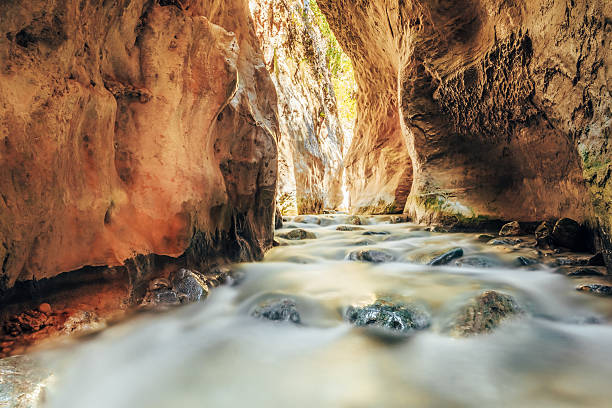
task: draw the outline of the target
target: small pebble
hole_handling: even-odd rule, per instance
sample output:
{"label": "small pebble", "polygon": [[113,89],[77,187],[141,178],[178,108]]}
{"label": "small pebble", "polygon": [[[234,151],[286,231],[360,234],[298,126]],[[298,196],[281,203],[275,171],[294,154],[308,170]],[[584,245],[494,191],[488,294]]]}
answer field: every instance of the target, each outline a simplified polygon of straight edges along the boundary
{"label": "small pebble", "polygon": [[50,305],[47,303],[42,303],[38,308],[39,311],[46,314],[49,314],[51,311],[52,310]]}

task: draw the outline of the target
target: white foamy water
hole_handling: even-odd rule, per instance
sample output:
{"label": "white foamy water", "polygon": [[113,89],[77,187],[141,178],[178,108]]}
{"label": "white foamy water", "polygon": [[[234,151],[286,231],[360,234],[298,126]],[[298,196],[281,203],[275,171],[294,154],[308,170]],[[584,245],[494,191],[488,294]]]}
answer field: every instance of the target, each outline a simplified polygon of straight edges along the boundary
{"label": "white foamy water", "polygon": [[[246,278],[239,285],[216,288],[205,302],[184,307],[164,314],[142,316],[112,327],[92,338],[35,356],[56,375],[46,394],[46,407],[277,407],[605,407],[612,402],[612,327],[607,322],[612,312],[610,301],[575,292],[575,283],[544,266],[517,267],[517,256],[534,256],[533,250],[493,246],[478,242],[476,234],[436,234],[412,224],[388,224],[384,218],[369,218],[364,230],[346,232],[335,229],[348,218],[340,215],[306,219],[323,225],[288,222],[280,234],[297,227],[316,233],[317,239],[297,241],[279,240],[286,245],[272,249],[263,262],[237,266]],[[424,304],[432,316],[432,326],[400,342],[386,343],[348,324],[342,316],[348,306],[369,303],[382,296]],[[504,322],[494,333],[466,338],[452,338],[445,329],[450,319],[470,298],[490,288],[514,296],[526,313],[520,318]],[[302,324],[272,322],[252,317],[249,312],[264,299],[289,298],[295,300]],[[380,249],[395,257],[393,262],[374,264],[346,260],[350,252],[357,249]],[[441,251],[456,247],[464,249],[464,257],[441,267],[426,266],[426,262]],[[466,266],[465,259],[486,259],[489,269]],[[388,235],[362,235],[368,231],[384,232]]]}

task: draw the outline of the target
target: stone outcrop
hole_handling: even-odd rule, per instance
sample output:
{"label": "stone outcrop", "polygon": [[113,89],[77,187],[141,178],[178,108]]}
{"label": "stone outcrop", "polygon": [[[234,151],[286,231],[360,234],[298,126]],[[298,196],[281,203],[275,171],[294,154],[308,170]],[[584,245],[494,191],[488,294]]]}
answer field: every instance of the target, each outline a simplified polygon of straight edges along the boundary
{"label": "stone outcrop", "polygon": [[277,90],[279,119],[279,153],[278,200],[284,215],[321,213],[323,209],[334,209],[341,205],[343,200],[342,185],[343,165],[342,160],[343,132],[338,116],[337,104],[326,60],[327,45],[320,32],[308,3],[300,0],[259,0],[250,4],[256,26],[257,34],[261,41],[264,59]]}
{"label": "stone outcrop", "polygon": [[97,2],[62,0],[39,0],[27,2],[3,1],[0,25],[0,281],[0,289],[11,287],[15,282],[47,278],[88,265],[120,265],[139,254],[156,254],[182,258],[184,263],[202,267],[222,259],[237,260],[257,259],[272,245],[274,204],[277,172],[276,143],[278,128],[276,92],[262,57],[246,0],[129,1]]}
{"label": "stone outcrop", "polygon": [[[612,153],[610,149],[610,53],[611,9],[606,1],[526,0],[511,1],[487,0],[396,2],[388,0],[319,0],[319,4],[344,49],[352,58],[359,87],[358,118],[353,144],[346,159],[348,179],[352,180],[351,197],[352,202],[371,201],[371,191],[385,191],[393,177],[411,182],[410,193],[404,209],[419,221],[430,221],[444,217],[475,219],[485,217],[524,221],[569,217],[599,227],[601,246],[609,245],[612,221]],[[405,184],[394,180],[390,185],[399,187]],[[610,264],[612,257],[609,246],[606,255]]]}

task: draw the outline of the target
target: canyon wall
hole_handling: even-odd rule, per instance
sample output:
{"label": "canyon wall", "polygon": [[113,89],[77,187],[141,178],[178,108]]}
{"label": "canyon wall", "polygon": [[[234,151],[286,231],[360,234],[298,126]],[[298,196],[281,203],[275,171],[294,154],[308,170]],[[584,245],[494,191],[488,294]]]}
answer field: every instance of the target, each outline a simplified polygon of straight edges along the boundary
{"label": "canyon wall", "polygon": [[119,265],[142,253],[184,258],[203,267],[225,260],[259,259],[272,242],[277,169],[276,139],[278,132],[276,91],[262,57],[246,0],[112,1],[37,0],[26,2],[3,0],[0,24],[0,290],[13,286],[15,282],[47,278],[88,265]]}
{"label": "canyon wall", "polygon": [[[413,172],[410,193],[404,209],[420,222],[448,218],[464,220],[495,218],[533,221],[564,216],[586,221],[599,228],[602,242],[610,242],[609,232],[612,225],[612,172],[610,138],[610,32],[612,28],[612,9],[607,1],[541,0],[483,0],[398,2],[389,0],[319,0],[319,4],[342,45],[353,61],[360,92],[358,103],[359,116],[352,147],[346,159],[348,178],[363,184],[352,190],[352,200],[369,200],[369,193],[392,177],[408,179],[411,166]],[[385,166],[386,160],[371,158],[386,151],[405,166]]]}
{"label": "canyon wall", "polygon": [[261,41],[264,59],[277,90],[280,132],[279,143],[278,203],[283,214],[290,215],[319,213],[324,209],[334,209],[341,205],[343,199],[342,186],[343,165],[342,160],[343,133],[339,119],[336,100],[326,60],[326,44],[314,20],[314,15],[307,2],[300,0],[259,0],[250,4],[256,27],[257,34]]}

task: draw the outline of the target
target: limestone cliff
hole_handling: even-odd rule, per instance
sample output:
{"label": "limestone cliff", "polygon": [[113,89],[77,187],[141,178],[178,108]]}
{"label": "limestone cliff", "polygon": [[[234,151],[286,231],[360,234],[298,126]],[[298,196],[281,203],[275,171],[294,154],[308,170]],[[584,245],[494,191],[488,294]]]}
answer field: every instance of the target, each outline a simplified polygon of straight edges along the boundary
{"label": "limestone cliff", "polygon": [[[370,200],[370,193],[394,177],[393,186],[405,184],[395,180],[409,180],[412,171],[410,194],[404,210],[420,220],[431,220],[442,217],[467,218],[488,217],[529,221],[566,216],[601,226],[602,242],[610,242],[609,232],[612,225],[612,170],[610,144],[610,38],[612,10],[607,1],[542,0],[530,1],[481,0],[398,2],[387,0],[319,0],[319,5],[346,51],[353,60],[360,92],[358,103],[359,116],[353,144],[346,160],[349,180],[360,180],[357,188],[352,188],[352,200]],[[382,151],[401,165],[387,166]],[[612,261],[612,255],[608,249],[608,262]]]}
{"label": "limestone cliff", "polygon": [[338,115],[336,100],[326,61],[326,44],[319,31],[308,3],[300,0],[261,0],[250,3],[258,36],[261,40],[265,62],[270,72],[277,90],[279,118],[279,203],[284,213],[290,215],[310,213],[319,213],[324,209],[336,209],[342,202],[342,156],[343,134]]}
{"label": "limestone cliff", "polygon": [[262,58],[246,0],[184,0],[180,1],[122,0],[111,2],[62,0],[10,1],[3,1],[0,33],[0,289],[10,287],[17,281],[46,278],[87,265],[119,265],[139,254],[184,255],[191,263],[210,264],[222,258],[235,260],[259,258],[272,242],[272,222],[277,169],[276,142],[278,127],[275,89]]}

